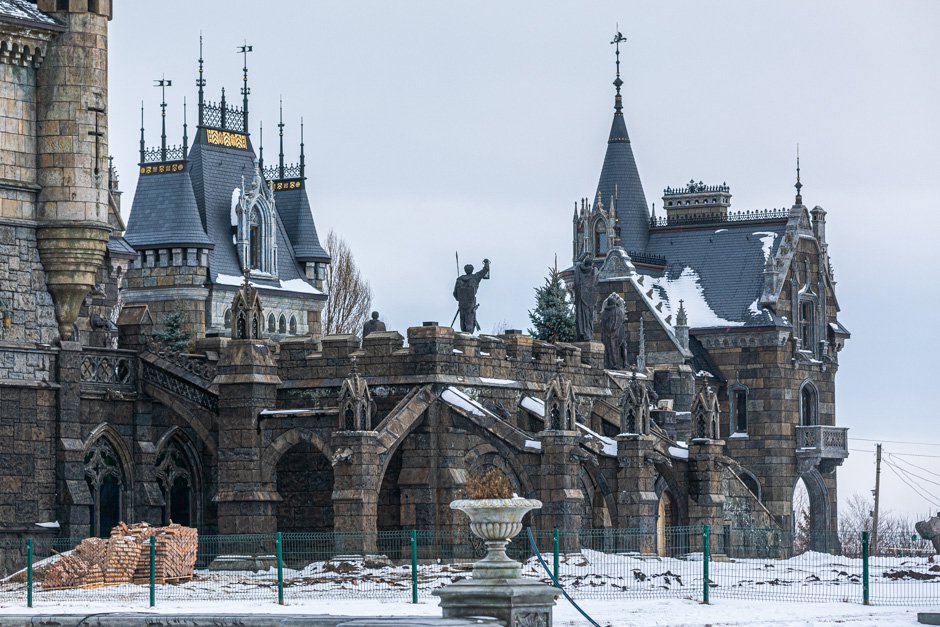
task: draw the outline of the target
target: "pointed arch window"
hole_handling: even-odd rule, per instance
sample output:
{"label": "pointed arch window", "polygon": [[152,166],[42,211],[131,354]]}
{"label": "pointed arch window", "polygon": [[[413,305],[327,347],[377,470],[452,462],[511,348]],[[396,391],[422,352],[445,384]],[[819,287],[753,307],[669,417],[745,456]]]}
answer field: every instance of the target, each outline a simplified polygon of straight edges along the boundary
{"label": "pointed arch window", "polygon": [[175,523],[187,526],[193,526],[195,522],[196,507],[193,471],[179,443],[172,440],[157,458],[157,478],[164,496],[164,524]]}
{"label": "pointed arch window", "polygon": [[267,333],[274,333],[276,330],[276,319],[273,313],[269,313],[267,321]]}
{"label": "pointed arch window", "polygon": [[91,535],[97,537],[108,537],[112,528],[123,519],[125,476],[121,461],[112,444],[106,437],[99,437],[88,449],[84,457],[84,475],[92,497],[91,514]]}
{"label": "pointed arch window", "polygon": [[236,244],[242,266],[250,269],[255,272],[277,276],[276,216],[273,192],[264,181],[256,162],[256,171],[249,188],[239,195],[236,210]]}
{"label": "pointed arch window", "polygon": [[231,309],[226,309],[223,316],[224,324],[224,329],[230,329],[232,325],[232,314]]}
{"label": "pointed arch window", "polygon": [[282,314],[281,314],[278,321],[278,333],[282,334],[286,334],[287,330],[287,324],[286,317]]}
{"label": "pointed arch window", "polygon": [[729,387],[730,417],[730,427],[731,433],[746,434],[748,429],[748,414],[747,409],[748,389],[745,385],[735,384]]}
{"label": "pointed arch window", "polygon": [[800,424],[803,426],[813,426],[818,424],[818,397],[816,388],[809,380],[802,385],[800,392],[800,413],[801,419]]}
{"label": "pointed arch window", "polygon": [[288,331],[290,335],[297,335],[297,321],[295,316],[291,315],[288,325]]}
{"label": "pointed arch window", "polygon": [[609,248],[608,233],[607,226],[603,220],[599,219],[595,222],[594,231],[594,245],[595,255],[600,256],[606,254]]}

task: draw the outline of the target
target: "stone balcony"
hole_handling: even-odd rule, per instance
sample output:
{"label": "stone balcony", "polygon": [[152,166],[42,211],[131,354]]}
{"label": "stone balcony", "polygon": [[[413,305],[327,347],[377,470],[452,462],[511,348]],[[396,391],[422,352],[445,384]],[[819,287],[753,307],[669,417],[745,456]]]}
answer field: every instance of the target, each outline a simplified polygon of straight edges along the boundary
{"label": "stone balcony", "polygon": [[823,474],[831,473],[848,457],[847,436],[848,427],[840,427],[817,425],[813,426],[799,426],[796,430],[797,443],[796,454],[798,462],[798,470],[801,474],[810,470],[815,467]]}

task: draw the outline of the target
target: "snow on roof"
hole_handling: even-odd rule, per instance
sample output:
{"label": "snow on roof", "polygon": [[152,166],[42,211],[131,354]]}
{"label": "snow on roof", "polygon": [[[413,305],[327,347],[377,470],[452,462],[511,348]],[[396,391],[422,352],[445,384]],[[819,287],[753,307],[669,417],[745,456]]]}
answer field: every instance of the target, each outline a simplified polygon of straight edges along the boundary
{"label": "snow on roof", "polygon": [[472,399],[468,395],[453,387],[447,387],[440,396],[441,400],[451,406],[465,411],[479,417],[490,416],[494,416],[480,404]]}
{"label": "snow on roof", "polygon": [[589,436],[599,440],[602,444],[603,453],[609,456],[617,456],[617,445],[615,441],[609,437],[603,436],[592,430],[582,423],[576,423],[578,428],[585,432]]}
{"label": "snow on roof", "polygon": [[671,457],[675,459],[688,459],[689,453],[688,448],[682,448],[670,446],[668,448],[668,452]]}
{"label": "snow on roof", "polygon": [[502,379],[497,378],[481,377],[480,379],[481,383],[485,384],[503,386],[515,385],[518,383],[514,380]]}
{"label": "snow on roof", "polygon": [[652,288],[654,296],[659,296],[658,300],[663,305],[658,310],[655,302],[652,309],[666,324],[671,326],[671,322],[666,321],[666,316],[674,321],[679,305],[679,300],[683,301],[690,328],[743,326],[745,322],[728,320],[718,316],[705,299],[704,292],[699,274],[691,266],[685,266],[677,278],[671,280],[667,274],[660,277],[645,276],[648,287],[637,286],[646,297],[648,291]]}
{"label": "snow on roof", "polygon": [[0,19],[9,18],[34,22],[45,24],[58,26],[59,22],[52,17],[39,10],[35,5],[35,1],[31,3],[21,0],[0,0]]}
{"label": "snow on roof", "polygon": [[762,250],[765,262],[770,258],[777,235],[776,233],[767,231],[752,232],[753,235],[760,236],[760,240],[762,244]]}
{"label": "snow on roof", "polygon": [[[282,291],[286,291],[296,293],[320,295],[324,293],[302,279],[292,279],[284,281],[274,279],[279,284],[276,286],[249,281],[250,285],[258,289]],[[222,274],[218,274],[216,278],[216,283],[220,285],[237,286],[241,286],[244,281],[244,277]]]}
{"label": "snow on roof", "polygon": [[543,418],[545,415],[544,404],[543,400],[527,396],[524,396],[519,404],[525,409]]}
{"label": "snow on roof", "polygon": [[527,448],[537,450],[541,450],[541,442],[536,440],[526,440],[524,445],[526,449]]}

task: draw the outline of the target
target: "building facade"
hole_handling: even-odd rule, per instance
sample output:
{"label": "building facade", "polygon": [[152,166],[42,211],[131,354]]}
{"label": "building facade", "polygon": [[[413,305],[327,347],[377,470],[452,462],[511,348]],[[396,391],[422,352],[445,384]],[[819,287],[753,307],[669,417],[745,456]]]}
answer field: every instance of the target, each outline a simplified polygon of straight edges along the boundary
{"label": "building facade", "polygon": [[[206,101],[203,67],[199,64],[196,129],[191,145],[185,124],[181,146],[148,147],[141,131],[140,176],[126,231],[121,220],[119,183],[107,160],[107,0],[8,0],[0,9],[0,34],[9,53],[0,57],[5,97],[1,98],[4,179],[0,188],[0,311],[0,536],[106,534],[119,520],[194,524],[201,532],[356,531],[341,552],[384,552],[376,531],[412,528],[466,533],[465,521],[448,504],[463,494],[468,474],[499,467],[518,494],[545,502],[528,520],[541,528],[641,528],[656,532],[629,549],[649,553],[694,550],[695,546],[669,546],[667,527],[706,524],[727,530],[789,530],[793,487],[802,479],[810,492],[814,531],[836,529],[836,467],[846,455],[845,428],[835,426],[834,377],[847,332],[840,324],[825,236],[825,211],[804,206],[799,190],[791,208],[773,213],[732,213],[729,187],[693,184],[664,192],[664,217],[649,214],[618,97],[598,190],[575,209],[574,259],[587,254],[600,271],[597,310],[611,292],[625,300],[628,369],[607,370],[602,340],[549,344],[518,332],[474,336],[432,323],[397,331],[323,337],[319,328],[329,258],[319,243],[306,191],[303,148],[297,165],[266,165],[249,134],[247,69],[241,106]],[[177,310],[194,339],[183,352],[153,340]],[[564,550],[577,550],[579,540],[571,533]]]}

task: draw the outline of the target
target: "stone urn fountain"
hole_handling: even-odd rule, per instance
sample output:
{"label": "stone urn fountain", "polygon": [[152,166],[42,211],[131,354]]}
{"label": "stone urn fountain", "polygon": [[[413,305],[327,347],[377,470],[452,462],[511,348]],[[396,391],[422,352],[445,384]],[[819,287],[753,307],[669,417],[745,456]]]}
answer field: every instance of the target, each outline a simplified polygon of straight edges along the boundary
{"label": "stone urn fountain", "polygon": [[473,565],[472,577],[441,588],[432,593],[440,598],[444,618],[479,616],[495,617],[509,627],[549,627],[552,623],[552,607],[558,594],[557,589],[533,579],[521,577],[521,564],[508,557],[506,550],[507,543],[522,531],[522,520],[525,514],[542,506],[540,500],[516,498],[454,500],[450,507],[462,511],[469,517],[471,532],[484,541],[487,548],[487,555]]}

